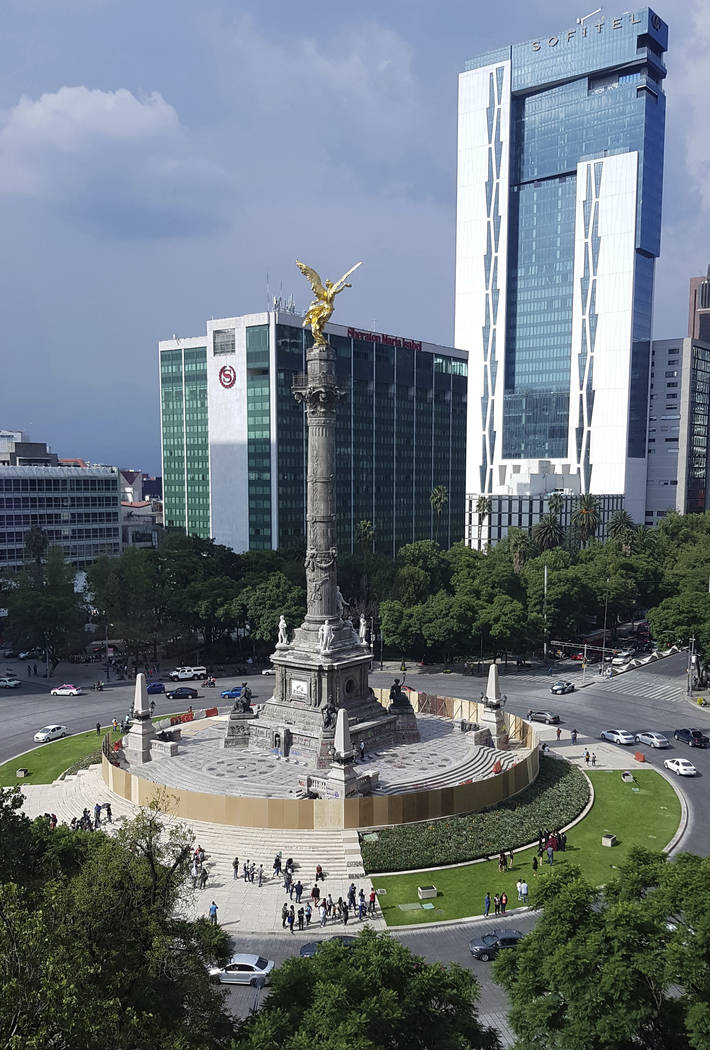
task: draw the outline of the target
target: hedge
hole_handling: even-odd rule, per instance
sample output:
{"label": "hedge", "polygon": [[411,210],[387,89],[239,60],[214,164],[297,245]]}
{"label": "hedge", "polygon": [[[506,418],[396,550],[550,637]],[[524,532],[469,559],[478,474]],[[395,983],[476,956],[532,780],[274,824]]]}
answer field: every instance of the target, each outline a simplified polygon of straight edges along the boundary
{"label": "hedge", "polygon": [[59,778],[61,780],[70,775],[74,775],[81,770],[101,762],[102,753],[100,747],[99,749],[81,757],[73,763],[63,772]]}
{"label": "hedge", "polygon": [[588,782],[580,770],[567,762],[541,755],[539,776],[536,781],[513,799],[479,813],[387,828],[379,831],[377,841],[367,841],[361,834],[361,848],[365,869],[368,873],[425,868],[467,861],[498,854],[502,850],[515,849],[538,839],[538,830],[556,830],[569,823],[583,810],[589,799]]}

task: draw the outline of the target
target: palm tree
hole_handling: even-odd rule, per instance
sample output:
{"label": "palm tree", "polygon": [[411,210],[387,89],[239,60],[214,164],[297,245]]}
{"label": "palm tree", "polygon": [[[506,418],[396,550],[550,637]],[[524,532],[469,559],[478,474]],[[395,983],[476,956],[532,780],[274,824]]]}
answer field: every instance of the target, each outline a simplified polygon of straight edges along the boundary
{"label": "palm tree", "polygon": [[594,536],[599,526],[600,518],[597,499],[594,495],[588,493],[581,495],[571,518],[572,525],[583,546]]}
{"label": "palm tree", "polygon": [[564,498],[562,494],[558,492],[553,492],[548,499],[548,508],[549,512],[559,519],[564,505]]}
{"label": "palm tree", "polygon": [[535,526],[533,530],[533,539],[540,551],[545,551],[559,546],[564,538],[564,531],[557,517],[552,513],[547,513],[541,517],[540,521]]}
{"label": "palm tree", "polygon": [[529,535],[521,529],[511,528],[508,533],[509,549],[513,566],[515,573],[519,575],[528,559],[532,553],[532,544]]}
{"label": "palm tree", "polygon": [[624,553],[630,553],[631,547],[636,534],[636,526],[630,515],[624,509],[619,509],[613,515],[609,522],[607,531],[609,538],[619,542]]}
{"label": "palm tree", "polygon": [[442,485],[436,485],[432,490],[430,496],[430,503],[434,512],[436,513],[436,526],[435,530],[434,541],[438,543],[438,533],[441,513],[445,505],[448,501],[448,492],[446,486]]}
{"label": "palm tree", "polygon": [[481,550],[482,542],[482,532],[484,519],[490,515],[492,507],[492,501],[490,497],[484,495],[480,495],[477,500],[476,505],[476,511],[478,518],[478,549]]}

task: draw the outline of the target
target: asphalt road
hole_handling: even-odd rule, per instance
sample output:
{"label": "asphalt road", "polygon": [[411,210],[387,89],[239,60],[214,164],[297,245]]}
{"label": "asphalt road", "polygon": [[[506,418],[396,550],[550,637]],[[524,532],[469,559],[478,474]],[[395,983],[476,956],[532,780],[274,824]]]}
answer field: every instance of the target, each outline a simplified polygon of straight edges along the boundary
{"label": "asphalt road", "polygon": [[[507,710],[524,716],[530,707],[551,710],[561,715],[563,732],[560,746],[564,747],[572,728],[579,730],[579,743],[593,745],[603,729],[622,728],[634,732],[646,729],[659,731],[672,738],[673,729],[683,726],[698,726],[710,735],[710,711],[691,706],[684,697],[686,658],[685,652],[609,680],[600,680],[595,668],[588,671],[583,689],[580,666],[565,660],[556,665],[554,676],[528,669],[501,674],[502,688],[507,697]],[[43,679],[27,678],[25,667],[18,661],[0,661],[0,671],[6,664],[15,668],[23,684],[19,690],[0,694],[0,762],[32,747],[32,735],[40,726],[55,721],[67,725],[71,732],[89,729],[99,720],[106,725],[114,715],[118,718],[130,707],[134,687],[124,682],[108,683],[104,691],[75,698],[48,696],[51,685],[65,681],[88,686],[101,674],[98,665],[60,666],[49,685]],[[458,962],[473,969],[481,984],[481,1012],[492,1021],[507,1013],[504,992],[490,979],[490,964],[472,961],[467,947],[470,937],[495,924],[479,922],[395,933],[413,950],[431,961]],[[649,765],[659,768],[666,757],[678,755],[692,759],[700,776],[679,782],[689,804],[689,823],[681,847],[703,855],[710,854],[710,824],[696,816],[710,808],[710,752],[677,744],[669,750],[644,749]],[[436,674],[424,671],[407,674],[407,685],[428,692],[477,699],[485,688],[486,677]],[[237,938],[236,950],[263,953],[278,963],[295,952],[298,945],[285,936]],[[233,1012],[244,1015],[255,1002],[255,989],[233,988],[227,992]],[[269,679],[258,674],[247,679],[258,701],[266,699],[271,692]],[[570,679],[578,687],[573,694],[550,696],[550,685],[558,678]],[[192,706],[214,701],[220,689],[235,682],[229,678],[219,681],[216,691],[199,688],[200,697]],[[513,915],[504,924],[527,930],[533,922],[532,917]],[[372,686],[390,686],[393,674],[376,671],[371,675]],[[173,711],[177,704],[157,695],[156,713]],[[478,910],[480,902],[472,902],[472,911]],[[630,763],[635,748],[628,748]]]}

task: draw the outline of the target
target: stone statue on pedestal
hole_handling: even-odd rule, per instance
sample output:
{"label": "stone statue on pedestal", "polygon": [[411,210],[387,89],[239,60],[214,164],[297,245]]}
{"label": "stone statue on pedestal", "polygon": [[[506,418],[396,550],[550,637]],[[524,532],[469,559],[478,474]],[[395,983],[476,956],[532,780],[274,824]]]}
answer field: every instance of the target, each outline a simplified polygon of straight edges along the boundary
{"label": "stone statue on pedestal", "polygon": [[366,646],[367,644],[367,622],[363,613],[360,617],[359,632],[359,641],[361,645]]}
{"label": "stone statue on pedestal", "polygon": [[278,645],[288,645],[288,638],[287,625],[284,617],[282,614],[279,619],[278,632]]}
{"label": "stone statue on pedestal", "polygon": [[334,634],[333,629],[329,622],[325,622],[320,627],[318,633],[321,653],[331,650]]}

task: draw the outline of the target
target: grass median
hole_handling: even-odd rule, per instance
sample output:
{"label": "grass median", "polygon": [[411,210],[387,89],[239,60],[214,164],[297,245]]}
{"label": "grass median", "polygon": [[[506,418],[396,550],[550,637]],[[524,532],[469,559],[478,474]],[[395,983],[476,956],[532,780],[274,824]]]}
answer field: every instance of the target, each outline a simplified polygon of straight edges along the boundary
{"label": "grass median", "polygon": [[[679,799],[670,784],[654,770],[634,770],[636,783],[623,783],[619,771],[589,772],[595,791],[594,805],[584,820],[569,831],[566,852],[555,854],[554,865],[574,864],[581,869],[588,880],[595,884],[604,884],[617,866],[625,860],[634,845],[661,851],[672,838],[680,822],[681,811]],[[378,899],[388,926],[441,921],[482,914],[484,894],[507,893],[509,910],[517,906],[516,881],[524,878],[530,886],[529,904],[534,906],[535,881],[531,861],[537,849],[516,852],[512,870],[499,874],[497,859],[458,867],[404,875],[372,877],[374,886],[388,891]],[[431,909],[422,908],[417,895],[417,887],[433,884],[437,887],[438,894]],[[607,831],[616,835],[617,843],[613,848],[601,846],[601,837]]]}
{"label": "grass median", "polygon": [[[99,751],[104,734],[109,730],[111,726],[104,726],[99,736],[94,729],[45,744],[40,745],[20,757],[9,760],[0,766],[0,787],[10,787],[16,784],[50,784],[76,763]],[[29,769],[29,775],[21,778],[16,777],[16,770],[23,767]],[[161,714],[153,719],[155,723],[171,718],[173,714]],[[112,743],[121,739],[124,733],[111,731]]]}

